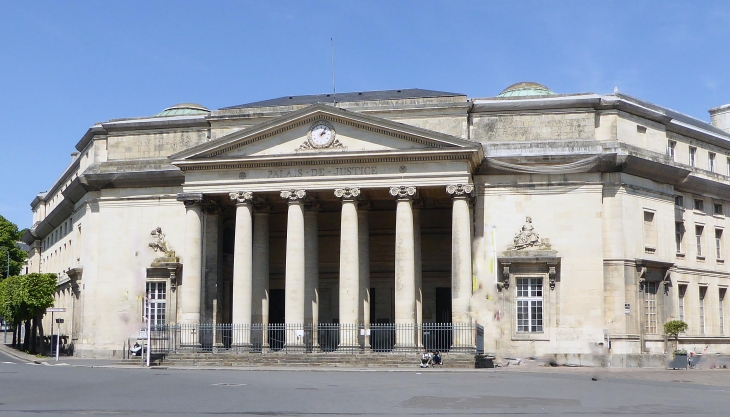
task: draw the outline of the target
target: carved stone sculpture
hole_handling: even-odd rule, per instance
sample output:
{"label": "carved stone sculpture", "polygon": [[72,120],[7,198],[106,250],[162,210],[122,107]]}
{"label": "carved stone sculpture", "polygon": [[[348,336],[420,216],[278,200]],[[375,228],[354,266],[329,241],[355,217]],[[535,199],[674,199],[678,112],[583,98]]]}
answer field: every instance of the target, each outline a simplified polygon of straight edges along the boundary
{"label": "carved stone sculpture", "polygon": [[360,196],[360,189],[357,187],[351,187],[353,188],[346,187],[348,188],[336,189],[334,191],[334,195],[338,198],[345,200],[353,200]]}
{"label": "carved stone sculpture", "polygon": [[540,250],[550,250],[551,248],[549,242],[545,239],[541,240],[538,234],[534,232],[534,228],[531,217],[528,216],[525,223],[520,230],[515,236],[513,240],[513,245],[508,249],[513,250],[533,249]]}
{"label": "carved stone sculpture", "polygon": [[395,186],[390,188],[389,192],[392,196],[398,199],[403,199],[412,198],[416,193],[416,187],[412,186]]}
{"label": "carved stone sculpture", "polygon": [[306,196],[306,191],[304,190],[283,190],[280,194],[281,197],[288,200],[293,202],[295,201],[304,199]]}

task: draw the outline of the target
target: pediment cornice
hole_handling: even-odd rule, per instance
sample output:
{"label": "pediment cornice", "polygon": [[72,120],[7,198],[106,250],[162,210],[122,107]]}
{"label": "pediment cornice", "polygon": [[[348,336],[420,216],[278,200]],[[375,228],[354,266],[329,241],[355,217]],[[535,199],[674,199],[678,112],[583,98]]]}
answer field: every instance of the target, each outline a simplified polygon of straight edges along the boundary
{"label": "pediment cornice", "polygon": [[[245,146],[286,132],[292,129],[310,124],[319,120],[342,124],[362,130],[402,140],[413,142],[425,147],[421,151],[429,149],[453,149],[470,150],[474,152],[481,152],[481,144],[437,132],[400,123],[374,116],[348,111],[324,104],[315,104],[250,128],[230,134],[216,140],[205,143],[170,156],[170,160],[175,165],[188,161],[218,158],[230,152]],[[321,157],[327,152],[319,152],[308,157],[317,155]]]}

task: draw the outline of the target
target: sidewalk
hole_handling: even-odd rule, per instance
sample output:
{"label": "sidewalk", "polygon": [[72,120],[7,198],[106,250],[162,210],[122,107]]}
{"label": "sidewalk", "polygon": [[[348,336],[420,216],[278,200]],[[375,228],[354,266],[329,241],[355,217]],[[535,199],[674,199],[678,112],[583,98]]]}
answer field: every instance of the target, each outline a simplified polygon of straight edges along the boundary
{"label": "sidewalk", "polygon": [[[0,352],[13,358],[23,363],[45,364],[56,366],[87,366],[91,367],[102,366],[110,366],[119,360],[94,359],[78,358],[72,357],[60,356],[58,362],[56,362],[55,357],[38,357],[34,355],[26,353],[20,350],[14,348],[8,344],[0,343]],[[126,367],[122,365],[117,367]]]}

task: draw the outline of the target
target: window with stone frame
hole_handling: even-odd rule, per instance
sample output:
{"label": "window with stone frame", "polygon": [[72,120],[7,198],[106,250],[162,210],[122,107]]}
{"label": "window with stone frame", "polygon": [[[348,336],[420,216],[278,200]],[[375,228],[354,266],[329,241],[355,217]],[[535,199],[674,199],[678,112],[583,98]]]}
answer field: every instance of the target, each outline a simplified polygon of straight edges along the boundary
{"label": "window with stone frame", "polygon": [[652,211],[644,211],[643,219],[644,239],[644,244],[647,251],[653,252],[656,247],[656,232],[654,222],[655,213]]}
{"label": "window with stone frame", "polygon": [[696,225],[695,227],[696,247],[696,256],[699,257],[703,257],[702,246],[702,239],[704,228],[704,227],[700,225]]}
{"label": "window with stone frame", "polygon": [[683,222],[675,222],[675,239],[676,253],[679,254],[683,253],[682,248],[684,232],[684,226]]}
{"label": "window with stone frame", "polygon": [[722,260],[724,259],[723,250],[723,229],[717,228],[715,230],[715,237],[716,255],[716,259],[718,260]]}
{"label": "window with stone frame", "polygon": [[704,201],[701,199],[694,199],[694,210],[699,211],[704,211]]}
{"label": "window with stone frame", "polygon": [[723,214],[723,204],[721,203],[714,203],[713,206],[713,214],[718,216],[722,216]]}
{"label": "window with stone frame", "polygon": [[668,141],[667,154],[672,161],[675,161],[675,155],[676,141],[670,141],[672,140]]}
{"label": "window with stone frame", "polygon": [[682,195],[676,195],[675,198],[675,206],[676,206],[680,208],[684,208],[684,204],[683,197]]}
{"label": "window with stone frame", "polygon": [[687,288],[687,285],[681,285],[681,283],[678,287],[678,310],[679,320],[684,321],[685,321],[685,296]]}
{"label": "window with stone frame", "polygon": [[147,318],[147,309],[149,304],[149,312],[151,319],[151,323],[153,326],[166,324],[166,283],[159,281],[148,281],[146,284],[146,290],[147,298],[144,304],[145,311],[143,316]]}
{"label": "window with stone frame", "polygon": [[707,290],[707,286],[699,286],[699,309],[700,331],[701,336],[706,334],[705,305],[705,301]]}
{"label": "window with stone frame", "polygon": [[710,172],[715,172],[715,161],[716,155],[717,154],[709,152],[711,153],[708,153],[708,168]]}
{"label": "window with stone frame", "polygon": [[691,167],[695,167],[696,161],[696,154],[697,148],[693,147],[690,147],[689,150],[689,164]]}
{"label": "window with stone frame", "polygon": [[657,296],[658,282],[654,281],[646,281],[644,284],[645,319],[645,330],[646,334],[658,334],[657,326],[658,320]]}
{"label": "window with stone frame", "polygon": [[719,329],[721,335],[725,335],[725,328],[724,324],[725,322],[724,305],[727,288],[719,288],[718,310],[719,320]]}
{"label": "window with stone frame", "polygon": [[516,285],[517,333],[539,333],[543,332],[544,301],[543,298],[543,278],[516,278]]}

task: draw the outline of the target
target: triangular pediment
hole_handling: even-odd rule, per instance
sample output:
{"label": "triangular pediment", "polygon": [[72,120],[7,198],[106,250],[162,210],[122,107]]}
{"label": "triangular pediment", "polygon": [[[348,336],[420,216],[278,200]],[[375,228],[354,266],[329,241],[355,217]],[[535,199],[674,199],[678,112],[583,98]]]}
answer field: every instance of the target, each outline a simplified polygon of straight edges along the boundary
{"label": "triangular pediment", "polygon": [[222,159],[229,160],[233,159],[257,157],[279,157],[294,156],[302,158],[330,157],[334,154],[408,152],[451,150],[475,150],[480,148],[479,144],[444,134],[399,123],[373,116],[348,111],[324,104],[316,104],[226,136],[194,147],[171,156],[172,163]]}

